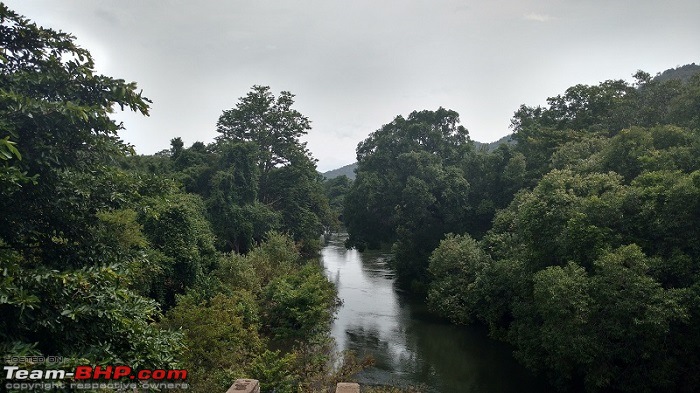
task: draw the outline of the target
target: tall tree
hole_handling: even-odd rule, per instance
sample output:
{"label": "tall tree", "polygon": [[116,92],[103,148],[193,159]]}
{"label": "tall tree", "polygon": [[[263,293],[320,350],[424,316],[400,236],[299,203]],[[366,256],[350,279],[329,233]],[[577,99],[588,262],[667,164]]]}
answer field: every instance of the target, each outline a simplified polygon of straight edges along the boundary
{"label": "tall tree", "polygon": [[[294,240],[301,243],[303,253],[312,253],[319,247],[318,238],[324,227],[330,225],[333,220],[321,183],[321,179],[316,170],[314,159],[300,138],[311,129],[309,120],[299,112],[292,108],[294,95],[283,90],[277,98],[271,92],[269,87],[255,85],[246,96],[241,98],[235,108],[223,112],[217,124],[217,129],[220,134],[217,138],[218,149],[227,144],[247,144],[257,150],[258,188],[255,195],[259,204],[253,209],[243,213],[253,218],[257,217],[268,221],[272,216],[268,213],[270,209],[280,213],[280,229],[288,231],[293,235]],[[261,228],[265,226],[255,225]]]}
{"label": "tall tree", "polygon": [[459,164],[466,156],[473,153],[467,130],[459,124],[459,115],[453,111],[440,108],[436,111],[411,112],[407,119],[400,116],[370,135],[367,139],[359,144],[357,150],[358,163],[357,176],[346,198],[344,217],[349,231],[348,246],[377,248],[381,243],[394,243],[398,272],[403,279],[423,278],[427,265],[428,256],[445,233],[464,231],[469,222],[467,215],[469,185]]}
{"label": "tall tree", "polygon": [[[157,303],[138,295],[128,284],[134,278],[127,266],[144,242],[132,213],[116,213],[134,189],[120,172],[106,165],[129,148],[118,140],[117,131],[122,127],[109,117],[115,106],[147,114],[148,102],[137,90],[135,84],[94,73],[94,62],[88,51],[77,46],[69,34],[39,27],[0,4],[0,135],[11,136],[2,144],[17,158],[6,161],[13,175],[0,177],[0,287],[0,349],[1,353],[61,355],[70,358],[79,353],[91,363],[100,361],[136,364],[155,367],[173,366],[173,354],[179,347],[177,336],[161,330],[151,323],[159,315]],[[33,177],[33,182],[18,181],[22,176]]]}
{"label": "tall tree", "polygon": [[299,112],[292,108],[294,95],[283,90],[277,98],[273,95],[268,86],[255,85],[247,95],[241,98],[235,108],[225,111],[220,117],[217,124],[217,130],[221,135],[217,136],[218,141],[254,142],[260,148],[258,163],[261,172],[265,174],[277,166],[289,163],[299,156],[310,156],[305,143],[300,142],[299,138],[307,133],[311,129],[309,120]]}

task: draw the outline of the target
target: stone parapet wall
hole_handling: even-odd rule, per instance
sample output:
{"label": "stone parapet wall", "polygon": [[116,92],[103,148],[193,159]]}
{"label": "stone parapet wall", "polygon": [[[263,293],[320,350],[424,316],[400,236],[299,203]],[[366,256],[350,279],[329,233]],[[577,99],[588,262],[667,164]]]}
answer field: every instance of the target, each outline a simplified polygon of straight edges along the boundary
{"label": "stone parapet wall", "polygon": [[[226,393],[261,393],[260,388],[259,381],[252,379],[237,379],[234,383],[227,391]],[[342,382],[337,384],[335,393],[360,393],[360,388],[359,384],[355,383],[348,383]]]}

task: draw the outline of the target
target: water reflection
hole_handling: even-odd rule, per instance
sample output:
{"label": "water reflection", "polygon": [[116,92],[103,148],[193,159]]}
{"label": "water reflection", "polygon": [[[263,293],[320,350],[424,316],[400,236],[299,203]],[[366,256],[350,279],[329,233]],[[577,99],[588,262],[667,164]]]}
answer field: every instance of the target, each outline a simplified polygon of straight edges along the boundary
{"label": "water reflection", "polygon": [[547,391],[547,387],[530,375],[512,359],[511,350],[503,344],[489,340],[482,329],[458,327],[440,321],[430,314],[421,300],[412,298],[395,287],[394,273],[387,264],[389,254],[373,251],[361,253],[343,248],[343,238],[334,238],[322,251],[322,259],[329,278],[336,283],[342,303],[332,329],[332,334],[340,349],[351,349],[362,355],[372,355],[376,361],[375,366],[362,372],[358,377],[360,383],[424,386],[424,390],[449,393]]}

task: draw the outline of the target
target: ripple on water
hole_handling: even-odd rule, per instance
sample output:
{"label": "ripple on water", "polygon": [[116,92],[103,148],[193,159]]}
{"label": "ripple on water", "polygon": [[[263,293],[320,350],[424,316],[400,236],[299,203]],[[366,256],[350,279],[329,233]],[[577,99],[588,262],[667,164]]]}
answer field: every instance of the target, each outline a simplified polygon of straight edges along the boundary
{"label": "ripple on water", "polygon": [[339,308],[332,329],[332,334],[341,350],[352,350],[361,355],[370,355],[375,358],[376,364],[360,373],[357,378],[361,384],[386,384],[398,386],[421,386],[423,392],[460,393],[502,393],[552,390],[547,385],[532,376],[511,357],[512,348],[489,339],[484,329],[459,327],[448,324],[432,316],[422,301],[395,287],[395,273],[389,267],[389,255],[385,252],[369,251],[361,253],[343,248],[344,237],[335,237],[322,251],[322,260],[329,278],[337,284],[339,298],[344,302]]}

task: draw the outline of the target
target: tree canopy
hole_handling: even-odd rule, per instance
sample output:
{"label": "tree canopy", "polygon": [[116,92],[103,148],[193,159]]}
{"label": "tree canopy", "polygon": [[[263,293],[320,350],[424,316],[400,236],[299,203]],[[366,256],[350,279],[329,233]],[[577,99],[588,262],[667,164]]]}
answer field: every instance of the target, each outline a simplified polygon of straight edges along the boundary
{"label": "tree canopy", "polygon": [[505,207],[518,187],[524,170],[521,157],[513,153],[509,146],[503,145],[492,154],[484,150],[475,149],[466,129],[460,125],[458,113],[440,107],[437,111],[414,111],[406,118],[400,116],[371,135],[357,147],[357,176],[345,198],[344,220],[349,233],[348,246],[377,248],[384,244],[392,244],[397,272],[404,281],[425,282],[429,256],[446,233],[471,231],[480,234],[487,230],[496,208]]}
{"label": "tree canopy", "polygon": [[430,256],[428,299],[434,310],[460,324],[478,321],[488,325],[492,335],[514,344],[516,357],[532,369],[547,374],[553,383],[564,390],[582,387],[589,391],[693,391],[697,385],[700,315],[697,289],[700,278],[700,251],[697,247],[700,187],[699,177],[700,130],[688,105],[697,99],[698,74],[685,83],[678,80],[660,81],[638,71],[636,86],[620,81],[608,81],[596,86],[577,85],[550,99],[548,108],[521,106],[513,119],[523,187],[503,210],[496,212],[491,229],[479,240],[473,232],[447,236]]}
{"label": "tree canopy", "polygon": [[[108,365],[125,364],[137,369],[187,368],[193,392],[225,391],[236,378],[263,375],[265,389],[283,392],[318,389],[331,383],[329,325],[336,302],[334,288],[317,264],[302,258],[318,252],[319,237],[331,217],[315,164],[298,137],[308,130],[308,120],[290,108],[293,95],[283,92],[269,107],[257,108],[245,99],[220,122],[235,128],[233,118],[250,120],[236,129],[246,135],[238,139],[232,130],[214,144],[195,143],[187,148],[179,137],[171,141],[172,149],[153,156],[138,156],[117,137],[122,125],[110,119],[114,109],[128,109],[147,115],[150,101],[141,95],[134,83],[97,74],[89,52],[75,44],[73,35],[38,27],[0,3],[0,209],[0,352],[16,357],[31,356],[62,357],[66,371],[78,364]],[[255,86],[249,96],[270,97],[269,88]],[[20,365],[34,370],[50,366],[40,363]]]}
{"label": "tree canopy", "polygon": [[294,95],[287,91],[282,91],[278,97],[274,96],[268,86],[255,85],[246,96],[241,98],[235,108],[224,111],[217,123],[217,131],[221,134],[217,137],[217,141],[251,142],[255,143],[259,149],[258,165],[262,173],[267,173],[276,166],[289,163],[296,159],[311,157],[304,143],[300,142],[299,138],[307,133],[311,128],[309,120],[299,112],[292,108]]}
{"label": "tree canopy", "polygon": [[655,77],[638,70],[634,83],[618,80],[571,87],[538,107],[520,106],[512,120],[515,144],[503,144],[494,149],[476,149],[456,112],[442,108],[398,116],[357,145],[357,179],[341,177],[324,183],[301,137],[309,131],[311,122],[294,108],[294,94],[283,91],[276,98],[269,87],[256,85],[218,120],[216,142],[185,145],[181,138],[171,139],[171,148],[152,156],[138,156],[117,136],[122,127],[109,116],[119,107],[147,115],[150,103],[132,83],[96,73],[91,55],[69,34],[39,27],[0,3],[0,233],[0,350],[8,355],[64,356],[66,367],[78,364],[128,364],[136,368],[188,368],[196,391],[224,390],[236,377],[263,375],[264,389],[282,392],[323,390],[333,377],[328,328],[338,299],[317,262],[304,259],[319,252],[320,235],[343,221],[349,231],[348,245],[359,249],[391,246],[398,276],[425,295],[432,310],[458,324],[484,323],[492,336],[514,345],[516,358],[561,388],[594,391],[696,391],[700,379],[700,74],[678,78]]}
{"label": "tree canopy", "polygon": [[147,114],[149,101],[138,92],[135,84],[97,74],[90,54],[75,44],[71,35],[39,27],[0,4],[0,45],[3,49],[0,58],[0,131],[4,136],[5,161],[0,192],[0,262],[2,267],[0,291],[0,345],[3,353],[56,355],[85,359],[89,362],[127,363],[153,367],[172,367],[181,346],[177,333],[163,330],[150,322],[159,317],[159,304],[141,295],[131,284],[138,279],[139,251],[145,244],[134,214],[128,210],[143,191],[143,184],[108,165],[113,159],[129,149],[116,136],[121,126],[108,117],[116,106]]}
{"label": "tree canopy", "polygon": [[698,289],[700,274],[698,239],[700,147],[699,96],[700,74],[680,79],[656,78],[639,70],[633,83],[614,79],[594,85],[576,85],[547,100],[547,106],[520,106],[512,120],[514,145],[503,144],[494,149],[474,150],[455,112],[445,110],[414,112],[407,118],[397,117],[358,145],[357,177],[345,198],[344,220],[350,236],[346,245],[361,249],[391,244],[398,276],[412,280],[414,290],[425,290],[431,309],[459,324],[484,323],[493,336],[512,343],[517,358],[530,368],[548,375],[554,384],[564,390],[584,388],[589,391],[693,391],[700,368],[700,321]]}

